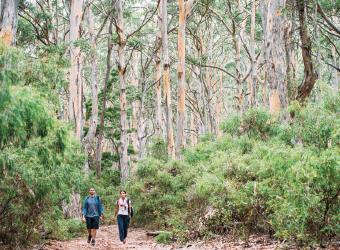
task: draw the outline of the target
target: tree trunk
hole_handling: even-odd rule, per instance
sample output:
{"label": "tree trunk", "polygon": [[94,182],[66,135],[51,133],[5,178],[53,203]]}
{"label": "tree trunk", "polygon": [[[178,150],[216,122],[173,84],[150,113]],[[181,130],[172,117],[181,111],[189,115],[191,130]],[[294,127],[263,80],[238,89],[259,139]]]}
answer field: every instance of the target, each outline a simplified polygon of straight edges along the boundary
{"label": "tree trunk", "polygon": [[297,94],[293,95],[292,93],[292,92],[296,77],[296,66],[293,45],[294,47],[293,40],[293,23],[295,22],[294,18],[294,14],[292,18],[289,22],[287,20],[284,33],[285,42],[286,62],[287,66],[286,70],[287,80],[287,94],[288,100],[291,100],[294,95],[293,99],[296,95]]}
{"label": "tree trunk", "polygon": [[[112,28],[113,24],[113,19],[111,15],[108,33],[108,44],[106,62],[106,71],[105,78],[103,84],[103,94],[102,109],[100,117],[100,123],[99,127],[97,143],[96,148],[96,170],[97,178],[100,178],[101,169],[102,147],[102,143],[104,131],[105,113],[106,109],[107,89],[108,82],[111,70],[111,59],[113,43],[112,42],[112,36],[113,32]],[[116,0],[112,0],[114,4],[114,2]]]}
{"label": "tree trunk", "polygon": [[[93,144],[95,137],[97,128],[98,120],[98,93],[97,70],[97,64],[96,45],[97,41],[95,32],[94,27],[94,17],[90,6],[88,13],[88,25],[90,37],[91,45],[91,86],[92,104],[91,115],[88,133],[83,139],[83,143],[86,150],[89,158],[93,155],[92,152],[94,151]],[[99,177],[101,172],[96,169],[97,177]],[[88,171],[88,167],[84,169]]]}
{"label": "tree trunk", "polygon": [[180,152],[184,147],[184,131],[185,109],[185,29],[186,23],[185,8],[185,4],[184,0],[178,0],[179,10],[179,16],[178,39],[178,65],[177,69],[178,75],[178,105],[177,120],[176,153],[176,157],[179,157]]}
{"label": "tree trunk", "polygon": [[161,32],[162,26],[161,18],[162,20],[162,16],[161,12],[162,8],[161,2],[158,7],[158,13],[156,22],[157,24],[156,46],[155,61],[155,66],[156,70],[155,77],[156,84],[155,85],[155,95],[156,99],[155,108],[155,130],[156,136],[161,137],[162,135],[162,119],[161,114],[162,110],[161,95],[161,79],[162,75],[161,68],[161,53],[162,39]]}
{"label": "tree trunk", "polygon": [[[138,99],[134,99],[132,102],[132,115],[131,120],[132,118],[131,124],[131,128],[133,131],[131,134],[131,138],[132,144],[134,149],[138,150],[138,133],[139,125],[138,127],[139,118],[140,102],[141,102],[139,97]],[[132,55],[131,76],[131,84],[137,91],[139,88],[139,75],[138,68],[139,56],[137,56],[134,52],[134,55]]]}
{"label": "tree trunk", "polygon": [[308,33],[307,24],[305,18],[305,10],[306,12],[304,1],[296,0],[296,5],[298,10],[299,16],[300,27],[299,28],[301,43],[301,47],[304,66],[304,80],[298,88],[298,93],[296,99],[300,102],[304,102],[305,100],[310,94],[318,77],[318,76],[314,68],[312,57],[312,46],[310,37]]}
{"label": "tree trunk", "polygon": [[116,24],[116,32],[118,36],[118,47],[117,51],[118,57],[118,71],[119,75],[120,97],[120,129],[121,133],[120,138],[120,156],[121,178],[121,183],[125,183],[129,175],[128,162],[128,154],[127,149],[128,151],[127,130],[127,114],[126,89],[125,74],[126,72],[125,55],[126,37],[124,29],[124,25],[122,0],[117,0],[116,3],[117,23]]}
{"label": "tree trunk", "polygon": [[285,0],[280,0],[274,1],[267,0],[261,1],[262,7],[263,26],[265,50],[266,70],[267,79],[269,83],[270,91],[269,101],[270,111],[273,114],[278,114],[282,109],[287,107],[288,103],[287,97],[286,74],[286,70],[285,47],[284,38],[285,18],[283,12],[285,5]]}
{"label": "tree trunk", "polygon": [[220,127],[222,111],[222,107],[223,89],[223,72],[220,72],[220,78],[219,82],[218,89],[216,92],[216,107],[215,111],[216,129],[216,135],[218,138],[222,136],[222,131],[221,133]]}
{"label": "tree trunk", "polygon": [[256,105],[256,101],[257,81],[257,66],[255,52],[255,35],[256,15],[256,2],[257,1],[253,0],[252,6],[251,19],[251,25],[250,40],[249,47],[251,58],[251,71],[250,86],[249,102],[251,107],[255,107]]}
{"label": "tree trunk", "polygon": [[164,91],[165,107],[166,117],[167,139],[168,156],[175,159],[174,142],[173,133],[172,116],[171,97],[170,74],[170,64],[169,60],[168,41],[168,32],[167,27],[168,23],[167,18],[168,20],[167,11],[167,0],[161,0],[162,2],[161,6],[162,6],[162,40],[163,62],[163,77]]}
{"label": "tree trunk", "polygon": [[234,49],[235,65],[236,85],[237,85],[236,104],[236,109],[241,112],[242,112],[243,103],[244,95],[242,86],[240,60],[240,42],[236,32],[236,24],[234,20],[233,19],[232,37]]}
{"label": "tree trunk", "polygon": [[146,140],[146,135],[147,137],[146,130],[147,124],[145,119],[144,117],[145,101],[146,93],[146,89],[144,85],[143,87],[141,97],[140,105],[138,115],[138,126],[137,130],[138,144],[138,158],[139,160],[144,156]]}
{"label": "tree trunk", "polygon": [[70,57],[71,63],[69,85],[69,109],[68,113],[69,117],[69,121],[74,122],[75,128],[75,134],[79,141],[81,140],[82,132],[83,121],[82,102],[83,91],[82,72],[82,57],[81,52],[79,46],[75,46],[75,42],[80,38],[80,28],[83,12],[82,13],[83,4],[83,0],[71,0],[70,26]]}
{"label": "tree trunk", "polygon": [[238,54],[239,52],[238,58],[240,79],[239,94],[241,98],[241,104],[240,109],[242,115],[245,111],[247,106],[247,98],[246,100],[248,86],[247,81],[243,79],[243,77],[241,65],[241,44],[245,43],[245,39],[244,34],[246,26],[247,20],[247,13],[244,8],[243,3],[244,5],[248,4],[246,2],[246,0],[244,4],[241,0],[238,0],[238,9],[242,20],[240,24],[240,29],[239,34],[237,37],[238,45],[239,49]]}
{"label": "tree trunk", "polygon": [[[333,77],[333,82],[332,84],[335,91],[338,91],[339,89],[340,73],[338,70],[334,68],[333,71],[332,75]],[[335,46],[332,46],[332,50],[331,48],[332,53],[333,65],[336,65],[334,66],[338,67],[338,58],[336,54],[336,50]]]}
{"label": "tree trunk", "polygon": [[3,0],[1,1],[0,12],[0,37],[6,45],[14,45],[16,36],[18,17],[18,10],[19,0]]}
{"label": "tree trunk", "polygon": [[[215,124],[213,116],[213,112],[212,103],[213,101],[212,94],[213,82],[212,84],[214,74],[212,74],[212,69],[208,67],[205,70],[205,81],[202,81],[203,85],[203,97],[202,97],[204,101],[203,107],[205,116],[205,120],[207,132],[213,134],[215,133]],[[205,55],[207,62],[208,65],[213,63],[211,56],[213,39],[211,35],[211,32],[208,31],[205,37],[207,41],[206,43],[207,47],[203,47],[202,53]]]}
{"label": "tree trunk", "polygon": [[197,143],[197,120],[196,115],[194,111],[193,111],[191,112],[190,113],[190,143],[192,145],[196,145]]}

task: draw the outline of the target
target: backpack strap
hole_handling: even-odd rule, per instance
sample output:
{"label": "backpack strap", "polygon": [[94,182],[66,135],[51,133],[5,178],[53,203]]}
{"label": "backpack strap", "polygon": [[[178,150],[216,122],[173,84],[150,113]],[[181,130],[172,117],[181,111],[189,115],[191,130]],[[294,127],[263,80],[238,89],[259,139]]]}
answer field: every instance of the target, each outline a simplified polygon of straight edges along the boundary
{"label": "backpack strap", "polygon": [[131,212],[130,199],[128,198],[127,197],[128,209],[128,213],[130,216]]}

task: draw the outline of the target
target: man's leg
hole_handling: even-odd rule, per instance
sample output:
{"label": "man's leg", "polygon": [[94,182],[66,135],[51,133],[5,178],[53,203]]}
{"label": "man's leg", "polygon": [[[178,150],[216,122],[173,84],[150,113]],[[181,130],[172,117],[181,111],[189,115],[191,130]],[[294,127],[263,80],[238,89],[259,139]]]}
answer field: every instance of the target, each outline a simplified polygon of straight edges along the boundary
{"label": "man's leg", "polygon": [[93,221],[92,225],[91,229],[92,227],[91,234],[92,238],[91,242],[94,247],[95,243],[96,235],[98,228],[99,230],[99,217],[93,217]]}
{"label": "man's leg", "polygon": [[90,243],[91,239],[91,218],[86,217],[85,220],[86,218],[86,223],[88,234],[88,238],[87,242]]}
{"label": "man's leg", "polygon": [[91,236],[94,241],[96,239],[96,235],[97,229],[91,229],[92,233],[91,231]]}
{"label": "man's leg", "polygon": [[90,243],[91,239],[91,229],[87,229],[88,233],[88,243]]}
{"label": "man's leg", "polygon": [[121,241],[125,240],[124,239],[124,225],[123,216],[119,215],[118,214],[117,218],[119,233],[120,242]]}

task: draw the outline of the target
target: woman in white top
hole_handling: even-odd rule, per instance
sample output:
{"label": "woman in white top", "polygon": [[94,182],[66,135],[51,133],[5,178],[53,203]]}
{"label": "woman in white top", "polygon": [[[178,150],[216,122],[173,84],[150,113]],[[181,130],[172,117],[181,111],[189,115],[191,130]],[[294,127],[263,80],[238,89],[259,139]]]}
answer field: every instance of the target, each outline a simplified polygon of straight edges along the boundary
{"label": "woman in white top", "polygon": [[126,191],[122,190],[120,192],[120,197],[118,201],[116,202],[115,211],[115,217],[117,217],[118,228],[119,230],[119,235],[120,241],[124,244],[126,243],[126,239],[130,220],[131,208],[131,201],[127,198],[126,197]]}

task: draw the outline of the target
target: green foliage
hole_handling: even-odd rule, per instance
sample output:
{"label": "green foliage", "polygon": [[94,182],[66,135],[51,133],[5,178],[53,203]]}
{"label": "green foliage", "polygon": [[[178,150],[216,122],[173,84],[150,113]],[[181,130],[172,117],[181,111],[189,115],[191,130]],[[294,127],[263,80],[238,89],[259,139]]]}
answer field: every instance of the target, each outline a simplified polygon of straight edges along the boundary
{"label": "green foliage", "polygon": [[[55,220],[44,220],[52,214],[60,214],[60,205],[62,201],[67,201],[72,192],[77,192],[82,184],[81,166],[85,160],[80,145],[73,138],[68,127],[53,117],[53,105],[46,100],[42,92],[34,88],[36,81],[32,80],[31,84],[27,87],[27,81],[25,67],[27,63],[26,59],[20,51],[0,46],[1,77],[0,100],[0,202],[1,211],[0,218],[1,223],[0,240],[6,243],[19,244],[27,244],[27,241],[36,240],[40,238],[38,229],[51,227]],[[31,74],[36,76],[37,81],[41,81],[45,78],[39,78],[39,69],[32,68]],[[42,62],[34,62],[36,66]]]}
{"label": "green foliage", "polygon": [[83,223],[82,222],[79,218],[77,219],[61,219],[62,215],[60,214],[55,218],[52,220],[53,216],[51,218],[49,214],[46,214],[44,218],[44,229],[46,233],[46,238],[58,239],[67,240],[76,237],[81,236],[86,230]]}
{"label": "green foliage", "polygon": [[157,235],[155,239],[156,239],[157,243],[159,243],[168,244],[172,242],[172,240],[173,234],[171,232],[163,231],[158,234],[160,235]]}
{"label": "green foliage", "polygon": [[210,237],[214,234],[229,231],[246,239],[251,233],[261,232],[274,234],[277,239],[295,241],[302,245],[314,245],[339,234],[338,217],[340,181],[339,156],[339,96],[328,93],[322,97],[322,102],[301,107],[294,102],[289,111],[295,115],[287,124],[280,124],[263,110],[250,110],[241,117],[233,116],[222,124],[222,128],[225,133],[222,138],[202,141],[194,147],[185,149],[183,161],[165,162],[154,154],[140,163],[137,170],[137,177],[130,182],[130,194],[134,197],[135,205],[140,213],[135,216],[137,223],[159,228],[172,232],[177,239],[184,240],[200,237]]}
{"label": "green foliage", "polygon": [[149,154],[151,157],[159,159],[163,161],[167,161],[168,157],[167,146],[166,142],[161,138],[154,138],[152,142],[150,147],[148,149]]}

